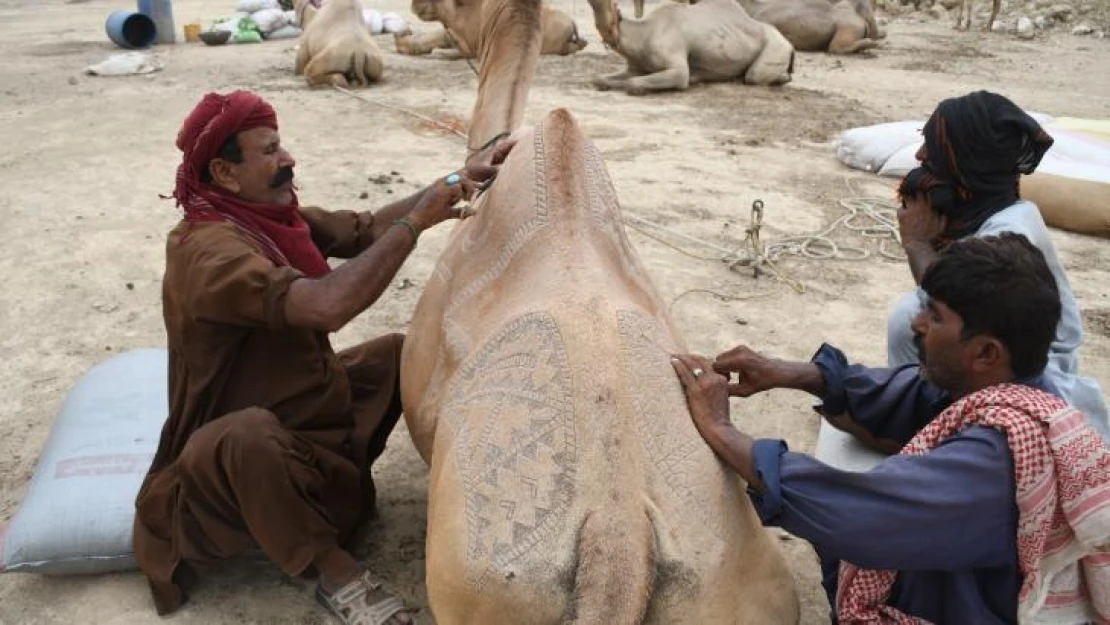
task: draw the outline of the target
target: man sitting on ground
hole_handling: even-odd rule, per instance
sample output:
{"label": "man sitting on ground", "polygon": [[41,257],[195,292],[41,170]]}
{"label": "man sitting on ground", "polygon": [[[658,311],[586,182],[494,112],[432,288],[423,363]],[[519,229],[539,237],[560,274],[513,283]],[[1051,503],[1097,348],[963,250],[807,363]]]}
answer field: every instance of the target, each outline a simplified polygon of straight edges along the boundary
{"label": "man sitting on ground", "polygon": [[[168,236],[163,304],[169,351],[169,412],[152,465],[138,495],[134,535],[136,559],[147,577],[160,615],[180,607],[191,563],[216,562],[258,547],[288,575],[318,574],[317,598],[346,624],[399,625],[412,622],[410,613],[343,548],[373,507],[375,492],[370,472],[400,414],[399,364],[404,336],[392,333],[336,354],[327,337],[377,301],[414,248],[421,231],[460,214],[456,203],[473,195],[479,183],[491,179],[512,145],[508,143],[418,193],[371,214],[301,208],[292,186],[294,159],[281,145],[274,110],[256,94],[240,91],[225,95],[207,94],[185,121],[176,143],[183,153],[174,195],[185,216]],[[327,257],[352,259],[333,271]]]}
{"label": "man sitting on ground", "polygon": [[[741,346],[719,356],[714,364],[697,355],[677,355],[673,364],[685,388],[693,422],[712,449],[748,482],[750,495],[765,524],[776,525],[812,543],[825,560],[842,560],[829,592],[836,619],[843,623],[937,623],[1106,622],[1110,617],[1110,452],[1082,414],[1052,394],[1042,375],[1062,308],[1056,283],[1042,253],[1019,234],[972,238],[950,244],[926,270],[920,285],[927,296],[926,308],[912,320],[922,363],[884,372],[848,366],[837,352],[824,346],[811,364],[770,361]],[[839,416],[874,439],[903,449],[864,474],[838,470],[803,454],[788,451],[783,440],[754,440],[734,427],[729,416],[729,394],[745,396],[771,388],[801,388],[823,399],[822,413]],[[738,373],[739,381],[730,385],[729,374]]]}

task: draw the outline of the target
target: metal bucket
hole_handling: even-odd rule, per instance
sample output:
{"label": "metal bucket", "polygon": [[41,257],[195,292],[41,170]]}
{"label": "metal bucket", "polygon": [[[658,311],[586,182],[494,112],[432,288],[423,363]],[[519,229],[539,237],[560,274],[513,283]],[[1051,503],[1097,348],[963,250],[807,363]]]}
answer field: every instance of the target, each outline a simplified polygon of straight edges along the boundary
{"label": "metal bucket", "polygon": [[128,49],[140,49],[149,47],[155,43],[157,36],[157,29],[154,21],[144,14],[125,10],[120,10],[109,15],[105,24],[105,29],[108,36],[112,41],[121,47]]}

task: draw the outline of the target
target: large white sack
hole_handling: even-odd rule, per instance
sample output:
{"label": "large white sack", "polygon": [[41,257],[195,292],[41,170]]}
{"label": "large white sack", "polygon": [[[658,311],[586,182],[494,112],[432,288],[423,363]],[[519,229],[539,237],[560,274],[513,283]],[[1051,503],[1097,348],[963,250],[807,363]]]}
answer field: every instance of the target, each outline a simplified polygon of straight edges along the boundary
{"label": "large white sack", "polygon": [[916,159],[916,155],[920,148],[924,143],[923,139],[918,138],[918,140],[912,141],[899,149],[887,159],[885,163],[878,172],[879,176],[896,177],[902,177],[911,170],[919,166],[920,162]]}
{"label": "large white sack", "polygon": [[[1110,143],[1099,140],[1076,132],[1055,128],[1050,124],[1044,127],[1054,139],[1054,144],[1046,153],[1038,167],[1037,171],[1069,178],[1099,182],[1110,183]],[[919,139],[909,143],[898,150],[886,160],[885,165],[878,171],[879,175],[889,177],[901,177],[920,164],[915,156],[923,141]]]}
{"label": "large white sack", "polygon": [[251,14],[261,10],[272,9],[280,9],[280,4],[278,0],[239,0],[237,7],[237,11]]}
{"label": "large white sack", "polygon": [[407,31],[409,28],[408,23],[396,13],[392,12],[386,12],[382,17],[384,32],[393,34],[394,33],[401,33]]}
{"label": "large white sack", "polygon": [[264,34],[269,34],[287,25],[285,14],[280,8],[274,8],[272,9],[265,9],[252,13],[250,17],[258,26],[260,31]]}
{"label": "large white sack", "polygon": [[132,532],[136,495],[156,450],[168,407],[167,374],[167,352],[162,349],[142,349],[126,352],[92,368],[81,377],[69,393],[55,421],[24,498],[8,526],[0,532],[0,568],[7,572],[27,572],[43,574],[86,574],[135,568]]}
{"label": "large white sack", "polygon": [[372,9],[363,9],[363,15],[364,21],[368,29],[371,34],[380,34],[383,30],[383,21],[381,13],[379,11]]}
{"label": "large white sack", "polygon": [[854,128],[841,133],[836,142],[836,157],[851,168],[872,172],[878,172],[892,155],[905,145],[921,138],[921,131],[925,122],[913,121],[883,123],[865,127]]}

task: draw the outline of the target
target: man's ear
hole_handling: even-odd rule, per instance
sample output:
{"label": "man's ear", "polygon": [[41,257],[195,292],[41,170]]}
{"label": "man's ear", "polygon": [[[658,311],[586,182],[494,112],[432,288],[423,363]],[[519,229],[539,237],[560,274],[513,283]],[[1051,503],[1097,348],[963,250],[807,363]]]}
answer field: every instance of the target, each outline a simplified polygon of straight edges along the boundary
{"label": "man's ear", "polygon": [[1010,364],[1010,358],[1007,348],[997,338],[986,335],[980,335],[973,338],[973,353],[972,368],[976,371],[988,371],[1003,366],[1009,368]]}
{"label": "man's ear", "polygon": [[214,184],[236,194],[240,191],[240,185],[234,174],[233,164],[221,158],[214,158],[209,165],[209,172]]}

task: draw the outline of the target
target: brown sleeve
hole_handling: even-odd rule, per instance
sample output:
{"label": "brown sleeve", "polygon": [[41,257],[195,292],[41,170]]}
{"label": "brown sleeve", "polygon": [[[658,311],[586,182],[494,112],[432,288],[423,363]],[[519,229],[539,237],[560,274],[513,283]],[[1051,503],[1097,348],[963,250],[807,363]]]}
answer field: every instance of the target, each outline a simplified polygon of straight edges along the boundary
{"label": "brown sleeve", "polygon": [[338,258],[353,258],[369,246],[372,241],[373,214],[368,211],[359,213],[352,211],[329,211],[315,207],[301,207],[301,214],[309,225],[314,243],[325,257]]}
{"label": "brown sleeve", "polygon": [[230,226],[222,225],[196,228],[185,237],[182,243],[170,249],[166,288],[179,290],[180,301],[190,315],[203,321],[233,325],[258,326],[280,329],[286,327],[285,298],[292,282],[304,275],[292,268],[276,266]]}

